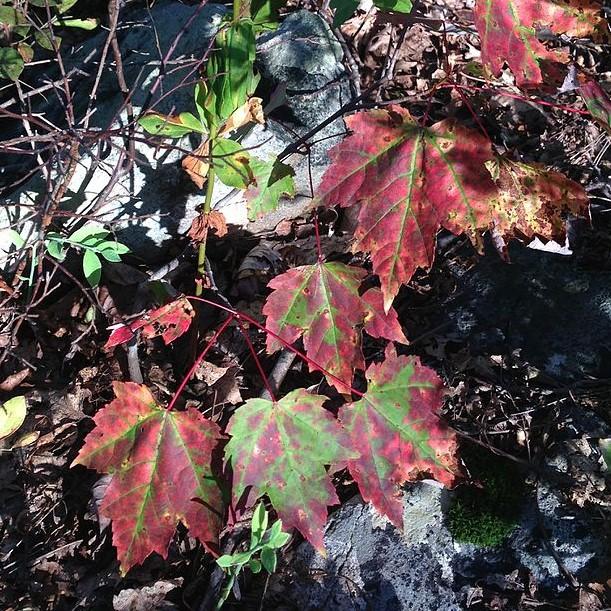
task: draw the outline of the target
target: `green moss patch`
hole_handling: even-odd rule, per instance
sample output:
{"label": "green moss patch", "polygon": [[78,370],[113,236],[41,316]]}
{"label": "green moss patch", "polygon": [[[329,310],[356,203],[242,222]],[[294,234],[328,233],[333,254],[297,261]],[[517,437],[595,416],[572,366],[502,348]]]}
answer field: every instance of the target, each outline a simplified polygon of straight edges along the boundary
{"label": "green moss patch", "polygon": [[478,485],[467,485],[459,487],[448,512],[448,527],[454,538],[460,542],[470,543],[483,547],[495,547],[501,544],[516,526],[525,492],[524,477],[513,463],[480,449],[466,448],[463,454],[464,461]]}

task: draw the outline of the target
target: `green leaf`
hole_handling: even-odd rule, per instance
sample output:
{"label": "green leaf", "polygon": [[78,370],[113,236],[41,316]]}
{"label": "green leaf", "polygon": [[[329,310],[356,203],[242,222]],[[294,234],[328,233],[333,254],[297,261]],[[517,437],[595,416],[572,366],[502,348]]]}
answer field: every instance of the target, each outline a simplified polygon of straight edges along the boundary
{"label": "green leaf", "polygon": [[357,9],[359,4],[359,0],[331,0],[329,7],[335,9],[335,13],[333,23],[333,27],[339,27],[354,14]]}
{"label": "green leaf", "polygon": [[249,550],[233,554],[232,559],[232,566],[242,566],[250,561],[254,550]]}
{"label": "green leaf", "polygon": [[194,99],[196,108],[200,121],[203,126],[208,126],[208,118],[206,108],[206,99],[208,94],[208,90],[205,82],[200,80],[196,83],[194,93]]}
{"label": "green leaf", "polygon": [[227,430],[231,437],[225,448],[225,459],[231,462],[233,474],[233,497],[236,504],[247,489],[252,486],[252,495],[256,498],[266,493],[278,514],[286,525],[297,528],[318,550],[323,550],[323,531],[327,516],[327,507],[340,502],[325,466],[332,466],[334,470],[351,458],[358,457],[346,442],[345,433],[333,415],[322,406],[327,397],[309,394],[305,389],[297,389],[281,399],[274,402],[263,399],[250,399],[233,413]]}
{"label": "green leaf", "polygon": [[264,505],[261,501],[257,506],[253,514],[251,525],[251,548],[253,548],[260,543],[267,528],[268,520],[268,513],[265,509]]}
{"label": "green leaf", "polygon": [[101,251],[97,254],[99,254],[105,259],[110,262],[117,263],[121,261],[121,258],[119,254],[112,250],[107,250],[105,251]]}
{"label": "green leaf", "polygon": [[63,0],[29,0],[29,4],[40,8],[44,8],[47,6],[52,7],[61,6]]}
{"label": "green leaf", "polygon": [[113,241],[106,241],[101,243],[98,247],[101,251],[108,250],[112,250],[120,254],[126,254],[131,252],[129,247],[119,242]]}
{"label": "green leaf", "polygon": [[12,7],[6,7],[2,6],[4,7],[0,7],[0,23],[6,25],[11,26],[16,26],[19,22],[19,17],[23,14]]}
{"label": "green leaf", "polygon": [[278,24],[278,17],[279,9],[285,4],[285,0],[251,0],[251,5],[250,9],[251,13],[251,18],[254,24],[265,30],[272,30],[276,28]]}
{"label": "green leaf", "polygon": [[250,569],[254,574],[258,574],[261,570],[262,566],[260,561],[256,559],[252,558],[248,563]]}
{"label": "green leaf", "polygon": [[16,231],[12,229],[8,229],[0,233],[3,238],[7,238],[9,242],[15,246],[15,247],[20,249],[24,247],[26,243],[22,236]]}
{"label": "green leaf", "polygon": [[256,51],[254,25],[248,20],[242,20],[233,24],[227,29],[219,33],[216,40],[218,47],[210,59],[207,66],[207,73],[210,91],[207,96],[205,106],[208,118],[213,118],[214,123],[217,127],[223,124],[237,108],[243,105],[254,92],[260,78],[254,74],[253,69]]}
{"label": "green leaf", "polygon": [[129,253],[130,249],[123,244],[111,241],[106,241],[98,244],[95,250],[107,260],[111,262],[121,262],[121,255]]}
{"label": "green leaf", "polygon": [[95,223],[86,223],[86,224],[74,231],[69,237],[70,241],[89,246],[93,245],[106,238],[110,233],[108,230],[104,229],[102,225]]}
{"label": "green leaf", "polygon": [[24,38],[30,32],[30,26],[24,12],[11,7],[2,6],[0,9],[0,23],[4,24],[10,27],[10,32],[19,37]]}
{"label": "green leaf", "polygon": [[55,51],[55,49],[61,45],[61,38],[52,32],[50,28],[43,28],[34,32],[34,36],[37,43],[43,48],[49,51]]}
{"label": "green leaf", "polygon": [[600,439],[599,442],[599,448],[607,467],[607,471],[611,471],[611,439]]}
{"label": "green leaf", "polygon": [[216,559],[216,561],[217,565],[224,569],[232,567],[235,564],[233,555],[223,555]]}
{"label": "green leaf", "polygon": [[253,176],[250,164],[250,155],[239,143],[230,139],[222,138],[217,138],[214,142],[212,149],[212,161],[215,172],[221,182],[228,186],[236,188],[246,189],[253,180]]}
{"label": "green leaf", "polygon": [[80,29],[88,31],[94,30],[99,24],[99,20],[95,18],[80,19],[72,18],[67,19],[58,19],[57,25],[64,27]]}
{"label": "green leaf", "polygon": [[194,131],[202,132],[202,129],[194,130],[189,126],[183,123],[180,116],[168,116],[155,113],[147,113],[138,120],[139,125],[146,131],[153,135],[174,138],[180,138]]}
{"label": "green leaf", "polygon": [[102,267],[101,262],[97,254],[90,250],[86,250],[83,257],[83,272],[90,286],[95,287],[99,284],[101,277],[101,269]]}
{"label": "green leaf", "polygon": [[0,49],[0,77],[14,81],[18,80],[24,68],[24,60],[16,49],[4,47]]}
{"label": "green leaf", "polygon": [[382,10],[398,12],[403,13],[409,13],[412,9],[412,4],[411,0],[374,0],[375,6]]}
{"label": "green leaf", "polygon": [[57,9],[60,14],[64,13],[74,6],[78,1],[79,0],[60,0],[62,1],[58,4]]}
{"label": "green leaf", "polygon": [[282,531],[282,520],[276,520],[272,525],[266,535],[266,544],[269,545],[275,537],[277,537]]}
{"label": "green leaf", "polygon": [[[339,27],[355,13],[359,5],[359,0],[331,0],[330,7],[335,9],[335,13],[333,23],[334,27]],[[374,0],[374,5],[381,10],[386,11],[390,11],[404,13],[409,13],[412,8],[412,4],[411,0]]]}
{"label": "green leaf", "polygon": [[248,219],[254,220],[263,216],[268,213],[277,209],[281,197],[286,196],[292,198],[295,194],[294,171],[291,167],[276,160],[264,161],[253,156],[249,162],[254,176],[254,181],[248,188],[246,192],[246,199],[248,203]]}
{"label": "green leaf", "polygon": [[200,133],[206,133],[206,129],[205,122],[203,125],[201,120],[196,117],[191,113],[187,112],[182,112],[179,116],[180,121],[187,127],[189,127],[193,132]]}
{"label": "green leaf", "polygon": [[271,574],[275,572],[277,565],[277,559],[275,551],[269,547],[264,547],[262,550],[260,555],[261,563],[267,572]]}
{"label": "green leaf", "polygon": [[45,242],[46,249],[48,254],[57,260],[61,262],[66,258],[67,249],[64,245],[63,238],[59,234],[52,232],[47,233],[47,238]]}
{"label": "green leaf", "polygon": [[291,536],[289,533],[281,532],[282,525],[282,521],[279,520],[273,525],[278,524],[279,526],[279,532],[273,534],[270,534],[269,539],[266,544],[269,548],[276,549],[283,547],[290,540]]}
{"label": "green leaf", "polygon": [[3,403],[0,407],[0,439],[10,436],[20,428],[25,420],[27,408],[26,400],[24,396],[17,396]]}

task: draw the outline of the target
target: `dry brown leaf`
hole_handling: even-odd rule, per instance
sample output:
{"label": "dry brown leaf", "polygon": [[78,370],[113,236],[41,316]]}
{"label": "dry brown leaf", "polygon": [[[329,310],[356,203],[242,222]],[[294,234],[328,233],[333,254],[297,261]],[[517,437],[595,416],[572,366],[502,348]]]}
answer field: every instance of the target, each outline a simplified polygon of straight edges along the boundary
{"label": "dry brown leaf", "polygon": [[215,233],[217,237],[222,237],[227,234],[227,225],[224,216],[221,212],[212,210],[209,214],[202,213],[196,217],[193,221],[190,229],[187,235],[195,242],[205,242],[209,230],[211,230]]}
{"label": "dry brown leaf", "polygon": [[201,189],[203,189],[210,166],[209,161],[208,163],[210,153],[209,140],[205,140],[190,154],[183,158],[182,162],[182,166],[196,186]]}
{"label": "dry brown leaf", "polygon": [[262,99],[257,97],[252,97],[244,104],[232,113],[221,130],[219,135],[223,136],[249,123],[265,124],[262,105]]}
{"label": "dry brown leaf", "polygon": [[6,392],[11,392],[21,384],[28,376],[30,372],[30,368],[25,368],[6,377],[0,384],[0,390]]}
{"label": "dry brown leaf", "polygon": [[210,362],[204,361],[197,370],[196,377],[206,383],[214,393],[215,405],[226,403],[238,404],[243,401],[240,391],[239,378],[239,367],[233,364],[226,366],[218,366]]}

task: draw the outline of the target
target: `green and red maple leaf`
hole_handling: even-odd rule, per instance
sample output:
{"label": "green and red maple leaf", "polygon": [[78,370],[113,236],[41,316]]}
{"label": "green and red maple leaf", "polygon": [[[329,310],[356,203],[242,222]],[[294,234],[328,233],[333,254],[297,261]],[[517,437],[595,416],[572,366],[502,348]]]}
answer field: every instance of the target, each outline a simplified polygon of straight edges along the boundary
{"label": "green and red maple leaf", "polygon": [[347,466],[358,484],[363,497],[398,526],[402,527],[400,485],[427,474],[446,484],[452,484],[458,472],[455,435],[444,426],[437,413],[441,405],[441,381],[433,371],[423,366],[413,357],[397,357],[393,348],[388,348],[384,363],[370,365],[367,371],[368,388],[361,400],[340,409],[339,422],[322,405],[328,398],[297,389],[278,401],[250,399],[233,415],[227,430],[231,436],[224,453],[233,470],[233,496],[235,504],[250,487],[255,498],[266,493],[284,523],[297,529],[319,550],[324,550],[323,535],[328,506],[339,502],[328,474]]}
{"label": "green and red maple leaf", "polygon": [[456,438],[438,417],[442,402],[442,382],[435,372],[421,365],[417,357],[396,355],[394,348],[388,346],[384,362],[371,364],[366,373],[368,384],[367,391],[359,401],[340,408],[339,419],[348,432],[352,448],[359,449],[360,457],[348,461],[349,470],[357,483],[362,496],[399,528],[403,527],[403,506],[399,487],[404,481],[412,481],[425,472],[449,487],[453,484],[459,471],[456,456]]}
{"label": "green and red maple leaf", "polygon": [[360,112],[345,119],[352,133],[330,151],[332,164],[323,177],[318,193],[318,203],[329,206],[361,206],[352,250],[370,252],[374,271],[380,277],[385,312],[389,309],[401,285],[408,282],[418,268],[430,268],[434,258],[437,232],[443,227],[456,234],[465,233],[478,245],[483,231],[493,228],[497,234],[507,237],[515,235],[540,233],[543,238],[559,237],[563,213],[586,214],[588,199],[581,186],[558,173],[546,171],[540,166],[511,163],[494,155],[489,140],[479,132],[460,125],[451,120],[444,120],[426,128],[420,127],[407,111],[398,106]]}
{"label": "green and red maple leaf", "polygon": [[342,392],[349,390],[355,368],[364,370],[364,359],[361,346],[361,331],[363,327],[372,336],[407,343],[394,310],[385,313],[379,309],[376,313],[373,309],[381,303],[381,295],[378,289],[370,289],[364,296],[359,296],[359,288],[366,274],[365,270],[336,262],[319,263],[294,268],[274,278],[268,285],[273,290],[262,311],[267,317],[267,329],[272,332],[267,337],[267,349],[271,353],[302,337],[311,371],[322,369],[327,375],[328,382]]}
{"label": "green and red maple leaf", "polygon": [[568,53],[555,49],[548,49],[537,37],[538,32],[546,28],[557,34],[564,34],[576,37],[592,36],[597,40],[607,36],[606,25],[602,16],[600,4],[587,0],[571,0],[567,2],[551,0],[476,0],[474,14],[476,27],[480,35],[482,61],[494,76],[499,75],[506,61],[514,75],[518,86],[525,88],[543,84],[542,62],[557,62],[564,63],[568,61]]}
{"label": "green and red maple leaf", "polygon": [[212,466],[212,454],[222,436],[219,428],[193,408],[180,412],[170,411],[159,406],[146,386],[128,382],[115,382],[113,386],[116,398],[98,412],[94,419],[96,426],[89,434],[73,465],[79,464],[113,475],[99,508],[102,514],[112,520],[113,540],[123,573],[136,564],[142,563],[149,554],[156,552],[165,557],[178,522],[182,522],[206,545],[213,546],[217,541],[223,514],[221,491]]}
{"label": "green and red maple leaf", "polygon": [[228,432],[231,436],[225,450],[225,455],[233,470],[233,497],[236,504],[247,488],[252,487],[255,498],[266,493],[284,524],[297,529],[319,550],[324,550],[323,533],[327,515],[327,506],[338,504],[339,500],[325,467],[330,466],[337,470],[345,466],[348,460],[356,458],[359,454],[350,448],[350,440],[336,419],[322,406],[327,397],[309,394],[305,389],[297,389],[278,401],[251,399],[237,410],[229,423]]}

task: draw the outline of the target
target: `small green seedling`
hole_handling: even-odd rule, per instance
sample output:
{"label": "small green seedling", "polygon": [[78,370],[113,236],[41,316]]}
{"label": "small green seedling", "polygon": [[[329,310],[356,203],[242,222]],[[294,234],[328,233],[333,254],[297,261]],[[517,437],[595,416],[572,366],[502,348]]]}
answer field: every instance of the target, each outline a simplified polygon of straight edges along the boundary
{"label": "small green seedling", "polygon": [[249,550],[229,555],[223,555],[216,560],[217,564],[227,572],[229,577],[217,603],[216,610],[221,609],[228,597],[240,572],[246,565],[255,574],[259,573],[263,568],[270,574],[275,572],[277,564],[276,550],[284,546],[289,540],[291,535],[282,531],[282,521],[277,519],[268,530],[268,513],[265,509],[263,503],[259,503],[254,512],[252,519]]}
{"label": "small green seedling", "polygon": [[[98,285],[101,278],[102,258],[110,262],[121,262],[121,256],[131,251],[127,246],[109,238],[110,232],[97,223],[87,223],[66,237],[56,232],[47,232],[44,241],[44,248],[49,255],[60,262],[65,260],[68,250],[72,248],[83,251],[82,269],[85,277],[90,286],[94,288]],[[34,269],[37,264],[37,259],[35,246],[28,245],[21,235],[13,230],[9,230],[6,235],[11,243],[18,248],[32,248],[33,253],[30,276],[28,280],[31,286],[33,282]]]}
{"label": "small green seedling", "polygon": [[[260,159],[246,151],[238,141],[225,136],[251,122],[263,123],[263,111],[260,107],[261,100],[253,97],[260,79],[254,68],[257,33],[276,27],[278,11],[284,0],[233,0],[233,15],[226,17],[215,39],[215,48],[207,63],[205,77],[196,84],[194,92],[195,112],[181,112],[177,115],[165,115],[149,111],[138,119],[139,125],[148,133],[154,136],[168,138],[182,138],[190,134],[200,135],[202,142],[194,152],[183,160],[183,167],[197,186],[201,189],[206,183],[206,194],[201,214],[206,218],[211,212],[215,178],[227,186],[245,191],[249,219],[253,220],[277,208],[281,196],[294,197],[295,191],[292,168],[275,159]],[[206,239],[199,242],[197,273],[199,279],[205,277]],[[203,283],[196,280],[195,296],[201,296]],[[250,104],[256,100],[259,104],[258,112],[254,112]]]}
{"label": "small green seedling", "polygon": [[121,256],[130,252],[127,246],[109,238],[111,233],[96,223],[88,223],[75,231],[67,238],[53,231],[46,234],[45,244],[48,254],[59,261],[63,261],[70,247],[79,249],[83,251],[83,258],[82,263],[84,276],[91,287],[97,287],[101,278],[102,258],[109,262],[121,262]]}

